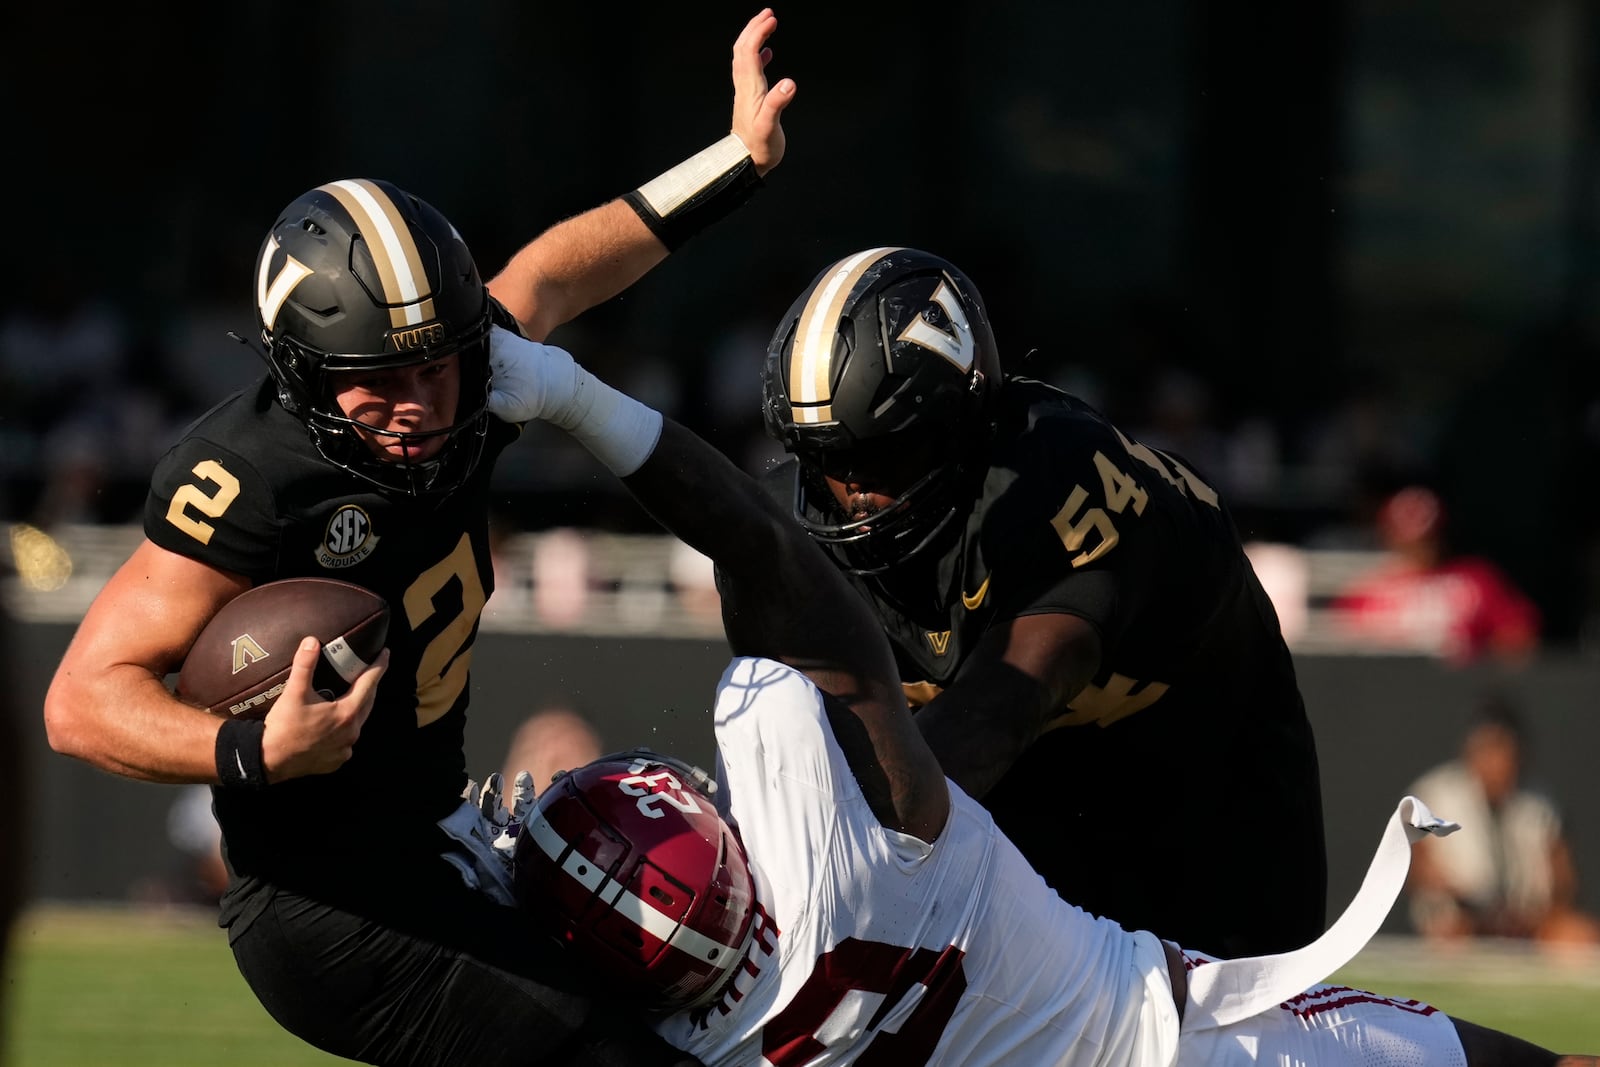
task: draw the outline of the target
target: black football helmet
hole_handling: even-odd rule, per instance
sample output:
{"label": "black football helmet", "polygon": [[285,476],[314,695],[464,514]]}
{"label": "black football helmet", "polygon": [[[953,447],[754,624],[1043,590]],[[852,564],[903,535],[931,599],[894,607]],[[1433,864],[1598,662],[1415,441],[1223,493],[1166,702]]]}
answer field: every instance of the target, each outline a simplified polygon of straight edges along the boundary
{"label": "black football helmet", "polygon": [[[878,247],[855,253],[825,268],[791,306],[771,339],[763,371],[763,413],[767,432],[799,459],[794,512],[804,528],[853,574],[879,573],[923,550],[968,509],[980,485],[989,430],[988,399],[1002,378],[997,349],[979,291],[959,269],[940,257],[910,248]],[[927,455],[926,469],[891,505],[872,517],[850,522],[828,489],[822,472],[848,469],[852,454],[900,448]]]}
{"label": "black football helmet", "polygon": [[[386,489],[416,495],[447,492],[463,484],[481,458],[488,423],[490,299],[466,244],[451,223],[431,205],[385,181],[350,179],[331,182],[304,193],[281,212],[260,249],[257,267],[256,307],[266,358],[285,409],[306,423],[313,443],[330,462]],[[443,431],[393,435],[403,440],[448,435],[445,447],[423,462],[388,462],[374,455],[355,432],[358,425],[336,405],[330,372],[389,369],[423,363],[453,354],[460,355],[461,392],[453,424]]]}

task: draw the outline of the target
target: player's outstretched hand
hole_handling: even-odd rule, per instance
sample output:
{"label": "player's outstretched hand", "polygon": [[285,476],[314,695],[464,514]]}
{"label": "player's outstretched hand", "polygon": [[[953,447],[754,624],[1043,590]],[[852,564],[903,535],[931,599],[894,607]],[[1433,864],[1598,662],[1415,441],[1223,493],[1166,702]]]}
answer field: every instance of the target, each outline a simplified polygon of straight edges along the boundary
{"label": "player's outstretched hand", "polygon": [[772,57],[772,51],[765,43],[777,27],[777,19],[771,8],[766,8],[750,20],[734,43],[732,57],[732,77],[734,88],[732,131],[745,143],[758,174],[763,176],[781,161],[786,149],[785,134],[781,124],[782,111],[793,101],[796,90],[794,79],[784,78],[769,89],[765,68]]}
{"label": "player's outstretched hand", "polygon": [[263,740],[263,759],[269,783],[308,775],[330,773],[348,761],[375,700],[378,683],[388,665],[390,653],[385,648],[342,697],[329,701],[312,688],[312,680],[321,656],[321,646],[315,638],[306,637],[295,650],[292,667],[284,689],[266,719]]}

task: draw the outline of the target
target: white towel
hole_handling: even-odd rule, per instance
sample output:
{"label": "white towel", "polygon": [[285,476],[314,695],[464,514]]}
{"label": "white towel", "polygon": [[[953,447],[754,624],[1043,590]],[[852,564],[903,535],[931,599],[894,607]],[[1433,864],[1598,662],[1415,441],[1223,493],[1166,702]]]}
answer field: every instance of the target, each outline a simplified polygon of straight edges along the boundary
{"label": "white towel", "polygon": [[1359,891],[1339,919],[1317,940],[1298,950],[1280,954],[1215,961],[1196,968],[1189,973],[1189,999],[1182,1027],[1185,1033],[1230,1025],[1274,1006],[1319,983],[1351,960],[1379,929],[1404,885],[1410,863],[1411,845],[1426,834],[1444,836],[1459,830],[1459,824],[1436,817],[1420,799],[1410,795],[1403,797],[1387,825]]}

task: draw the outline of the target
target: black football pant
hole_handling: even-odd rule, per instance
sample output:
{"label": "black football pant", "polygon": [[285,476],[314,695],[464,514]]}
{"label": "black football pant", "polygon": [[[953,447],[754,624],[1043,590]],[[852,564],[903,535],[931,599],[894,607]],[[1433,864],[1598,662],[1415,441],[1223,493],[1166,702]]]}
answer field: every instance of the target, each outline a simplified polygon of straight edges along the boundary
{"label": "black football pant", "polygon": [[622,1005],[589,1000],[561,950],[514,909],[498,906],[465,886],[436,879],[437,884],[400,902],[334,905],[301,892],[268,886],[251,901],[249,921],[234,921],[229,936],[240,971],[267,1011],[288,1031],[331,1054],[388,1067],[529,1067],[546,1064],[649,1065],[691,1067],[698,1061],[670,1047]]}

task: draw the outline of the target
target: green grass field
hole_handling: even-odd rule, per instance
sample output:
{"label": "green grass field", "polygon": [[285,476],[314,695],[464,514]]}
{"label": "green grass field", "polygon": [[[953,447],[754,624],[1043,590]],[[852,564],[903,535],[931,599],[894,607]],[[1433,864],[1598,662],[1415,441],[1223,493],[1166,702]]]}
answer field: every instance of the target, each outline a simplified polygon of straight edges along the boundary
{"label": "green grass field", "polygon": [[[311,1049],[280,1030],[257,1004],[237,973],[223,933],[206,917],[137,911],[46,908],[29,911],[19,922],[6,981],[6,1067],[314,1067],[346,1062]],[[1600,958],[1591,956],[1563,963],[1507,949],[1482,949],[1440,958],[1406,941],[1377,942],[1337,979],[1376,992],[1424,999],[1449,1012],[1566,1051],[1600,1052]]]}
{"label": "green grass field", "polygon": [[153,912],[40,908],[24,914],[18,922],[7,977],[7,1067],[308,1067],[349,1062],[315,1050],[282,1031],[257,1003],[237,971],[224,934],[209,917]]}

